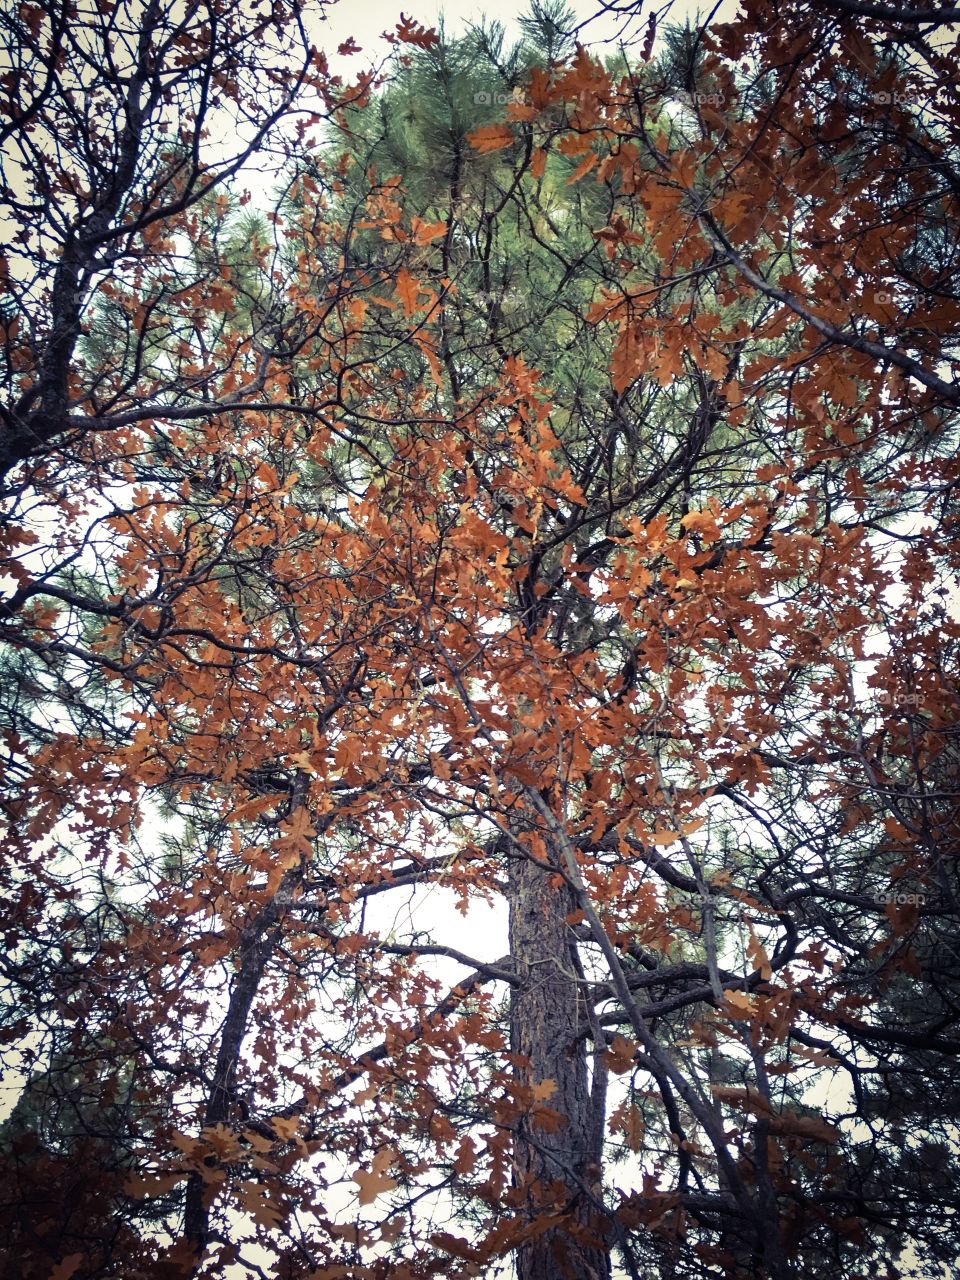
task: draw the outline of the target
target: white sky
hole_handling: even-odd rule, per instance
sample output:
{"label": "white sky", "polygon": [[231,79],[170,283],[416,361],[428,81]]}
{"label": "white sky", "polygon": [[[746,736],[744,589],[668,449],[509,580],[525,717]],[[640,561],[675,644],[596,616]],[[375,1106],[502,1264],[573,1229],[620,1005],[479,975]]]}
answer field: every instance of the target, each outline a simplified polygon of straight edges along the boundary
{"label": "white sky", "polygon": [[[390,48],[379,36],[384,31],[394,29],[402,13],[425,27],[437,27],[442,13],[449,34],[457,34],[483,19],[500,22],[506,30],[508,41],[519,36],[517,17],[530,10],[529,0],[469,0],[465,3],[444,4],[439,0],[407,0],[408,7],[403,7],[404,0],[341,0],[330,7],[327,22],[315,30],[314,41],[328,56],[332,69],[339,73],[356,73],[371,57],[380,59]],[[601,41],[616,40],[622,25],[607,15],[595,17],[602,8],[598,0],[567,0],[567,6],[574,12],[576,24],[589,22],[578,36],[586,46],[599,46]],[[686,15],[710,14],[715,0],[673,0],[668,22],[682,22]],[[738,6],[736,0],[720,0],[714,21],[729,20],[735,16]],[[643,6],[642,17],[630,23],[634,36],[643,34],[648,14],[662,7],[662,2]],[[336,48],[352,36],[364,50],[350,58],[337,57]]]}

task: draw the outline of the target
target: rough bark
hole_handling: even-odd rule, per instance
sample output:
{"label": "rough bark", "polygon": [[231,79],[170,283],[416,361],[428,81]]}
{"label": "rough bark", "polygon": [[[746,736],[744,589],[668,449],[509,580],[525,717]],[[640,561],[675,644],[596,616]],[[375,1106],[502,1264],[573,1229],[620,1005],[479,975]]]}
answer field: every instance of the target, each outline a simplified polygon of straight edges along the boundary
{"label": "rough bark", "polygon": [[569,885],[560,877],[531,860],[519,858],[512,865],[510,913],[511,950],[521,983],[511,989],[511,1050],[525,1060],[518,1073],[529,1084],[552,1080],[556,1089],[543,1103],[563,1119],[557,1127],[539,1122],[536,1114],[525,1114],[518,1123],[514,1153],[516,1189],[524,1212],[532,1223],[546,1214],[565,1214],[564,1227],[536,1234],[517,1249],[517,1280],[604,1280],[611,1275],[606,1236],[608,1227],[592,1189],[598,1185],[602,1155],[603,1072],[599,1072],[591,1091],[588,1068],[587,1014],[579,995],[573,933],[566,916],[576,908]]}

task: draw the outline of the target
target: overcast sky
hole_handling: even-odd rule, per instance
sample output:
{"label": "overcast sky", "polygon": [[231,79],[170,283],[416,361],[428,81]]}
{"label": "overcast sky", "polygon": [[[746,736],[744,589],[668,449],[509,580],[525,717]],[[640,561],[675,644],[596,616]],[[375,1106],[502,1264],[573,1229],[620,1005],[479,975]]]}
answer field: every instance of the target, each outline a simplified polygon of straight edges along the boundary
{"label": "overcast sky", "polygon": [[[529,0],[446,0],[361,0],[342,0],[330,7],[328,21],[316,34],[316,42],[330,57],[331,67],[338,72],[358,70],[366,58],[381,56],[388,48],[379,36],[384,30],[394,30],[401,13],[426,27],[436,27],[443,14],[448,33],[455,34],[484,19],[498,21],[505,27],[508,37],[518,37],[517,16],[529,10]],[[604,14],[597,16],[602,8],[598,0],[567,0],[568,7],[574,12],[576,24],[586,23],[579,33],[583,44],[595,46],[606,40],[616,42],[624,29],[623,21]],[[682,21],[686,14],[708,16],[718,0],[674,0],[670,13],[670,22]],[[363,49],[363,54],[349,59],[339,59],[335,48],[351,36]],[[735,16],[738,6],[735,0],[720,0],[714,19],[727,20]],[[662,6],[644,4],[641,19],[631,19],[630,30],[634,36],[642,36],[648,13]]]}

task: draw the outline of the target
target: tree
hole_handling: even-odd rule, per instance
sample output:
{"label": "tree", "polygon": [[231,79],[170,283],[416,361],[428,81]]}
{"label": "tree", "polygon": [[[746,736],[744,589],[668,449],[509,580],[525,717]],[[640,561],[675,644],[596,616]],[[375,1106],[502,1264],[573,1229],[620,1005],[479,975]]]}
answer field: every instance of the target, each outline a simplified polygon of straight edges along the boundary
{"label": "tree", "polygon": [[[79,9],[70,3],[24,4],[4,15],[3,212],[12,239],[3,245],[8,399],[4,409],[0,466],[4,475],[25,459],[43,459],[52,443],[62,452],[92,432],[119,430],[145,420],[162,404],[168,417],[189,419],[217,391],[229,397],[231,367],[242,355],[221,342],[214,366],[188,364],[189,330],[201,315],[230,308],[218,247],[231,182],[233,199],[246,199],[235,181],[252,159],[275,166],[340,99],[307,32],[314,9],[277,4],[260,14],[232,2],[181,7],[156,0],[143,6],[124,4]],[[105,363],[92,366],[81,351],[87,318],[97,305],[110,307],[113,329]],[[179,267],[183,238],[205,247],[203,267],[191,275]],[[263,388],[263,377],[249,379],[244,392],[253,399]],[[263,347],[260,329],[246,336]],[[156,361],[158,343],[167,359]]]}
{"label": "tree", "polygon": [[[24,279],[10,323],[4,642],[6,1045],[32,1060],[34,1079],[4,1132],[7,1265],[12,1275],[496,1276],[711,1276],[934,1275],[960,1253],[951,1205],[958,1153],[949,1118],[957,1050],[957,620],[943,597],[955,571],[956,103],[934,93],[956,69],[942,14],[840,4],[752,7],[738,22],[657,36],[656,19],[606,62],[560,37],[571,21],[558,9],[534,9],[516,50],[490,29],[452,40],[400,18],[394,74],[374,90],[329,85],[318,54],[304,60],[329,122],[314,146],[287,145],[277,205],[252,218],[227,183],[296,101],[255,17],[147,15],[158,33],[106,85],[162,100],[160,65],[176,66],[171,153],[145,119],[134,171],[94,151],[94,118],[74,110],[64,70],[30,109],[101,177],[50,258],[48,297]],[[214,84],[262,121],[209,185],[192,110]],[[508,927],[504,954],[456,946],[444,913],[495,901]],[[9,20],[26,50],[66,40],[60,66],[88,67],[81,28],[25,8]],[[124,249],[157,225],[135,266],[110,253],[70,266],[120,186],[103,225]],[[75,269],[92,289],[79,331],[56,299]],[[133,50],[120,21],[90,16],[90,39]],[[281,97],[254,104],[245,72],[259,68]],[[278,8],[269,30],[308,29],[298,11]]]}

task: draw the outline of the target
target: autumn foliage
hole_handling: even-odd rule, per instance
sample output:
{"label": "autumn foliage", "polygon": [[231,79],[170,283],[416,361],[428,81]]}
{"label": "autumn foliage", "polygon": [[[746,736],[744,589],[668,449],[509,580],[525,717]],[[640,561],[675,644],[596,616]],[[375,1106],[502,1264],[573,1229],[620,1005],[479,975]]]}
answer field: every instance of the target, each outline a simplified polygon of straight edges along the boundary
{"label": "autumn foliage", "polygon": [[4,402],[2,424],[2,1052],[14,1086],[0,1136],[0,1248],[15,1280],[160,1277],[702,1277],[937,1276],[955,1263],[960,972],[956,440],[960,176],[955,11],[858,3],[748,3],[738,19],[685,34],[644,12],[617,56],[575,42],[500,68],[509,102],[468,112],[484,43],[465,47],[399,14],[385,73],[332,76],[309,8],[25,3],[4,16]]}

